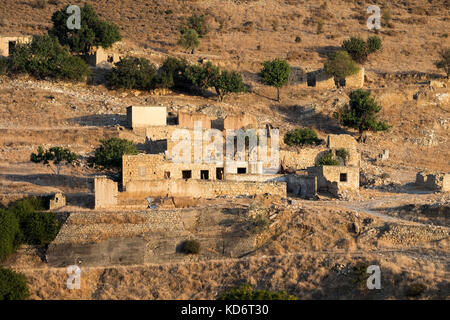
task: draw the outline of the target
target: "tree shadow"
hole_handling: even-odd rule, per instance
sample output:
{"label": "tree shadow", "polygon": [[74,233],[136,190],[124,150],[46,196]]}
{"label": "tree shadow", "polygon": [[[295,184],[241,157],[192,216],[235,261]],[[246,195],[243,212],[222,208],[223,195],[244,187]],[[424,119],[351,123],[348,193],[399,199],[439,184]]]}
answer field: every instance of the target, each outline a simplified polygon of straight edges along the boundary
{"label": "tree shadow", "polygon": [[97,114],[93,115],[89,115],[69,119],[68,121],[74,124],[85,126],[92,126],[101,127],[115,125],[127,126],[127,119],[126,115],[120,114]]}
{"label": "tree shadow", "polygon": [[311,46],[313,47],[308,47],[303,50],[308,51],[310,51],[317,52],[321,58],[327,58],[330,53],[340,50],[343,50],[341,46]]}
{"label": "tree shadow", "polygon": [[346,129],[341,127],[337,121],[337,120],[325,115],[320,113],[316,113],[313,106],[289,105],[272,105],[271,107],[279,112],[283,117],[285,122],[298,126],[310,127],[314,127],[318,130],[326,133],[333,134],[346,134],[353,135],[353,133]]}
{"label": "tree shadow", "polygon": [[66,175],[62,174],[58,175],[54,174],[33,174],[29,175],[9,174],[0,174],[0,178],[10,181],[19,182],[24,182],[31,183],[38,186],[63,187],[75,187],[80,188],[84,187],[93,190],[93,182],[92,178],[86,177],[77,177],[70,175]]}

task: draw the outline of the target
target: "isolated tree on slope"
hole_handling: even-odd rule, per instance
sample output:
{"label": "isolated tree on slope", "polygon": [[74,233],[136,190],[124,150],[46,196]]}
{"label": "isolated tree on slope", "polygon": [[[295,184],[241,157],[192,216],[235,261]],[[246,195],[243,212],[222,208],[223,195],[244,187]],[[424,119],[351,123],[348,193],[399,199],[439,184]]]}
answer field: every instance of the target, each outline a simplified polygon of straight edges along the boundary
{"label": "isolated tree on slope", "polygon": [[376,114],[381,111],[381,107],[371,95],[370,91],[368,91],[361,89],[350,92],[350,102],[342,107],[336,112],[334,113],[334,117],[338,119],[341,125],[359,130],[360,136],[357,140],[360,140],[364,131],[383,131],[388,130],[390,126],[384,122],[376,120]]}
{"label": "isolated tree on slope", "polygon": [[288,83],[289,77],[291,70],[289,64],[285,60],[277,59],[270,61],[264,62],[263,68],[261,71],[261,75],[263,83],[267,85],[272,86],[277,88],[277,101],[280,101],[280,88]]}
{"label": "isolated tree on slope", "polygon": [[78,155],[72,152],[68,149],[65,149],[61,147],[53,147],[47,150],[40,146],[37,153],[32,153],[30,157],[30,161],[37,163],[42,163],[50,168],[54,173],[59,175],[61,170],[63,166],[71,164],[78,159]]}
{"label": "isolated tree on slope", "polygon": [[195,49],[200,45],[200,42],[198,34],[194,29],[190,29],[183,33],[182,35],[178,42],[178,44],[187,49],[191,49],[191,54],[194,54]]}
{"label": "isolated tree on slope", "polygon": [[56,36],[62,45],[68,45],[72,52],[88,54],[94,46],[98,47],[109,48],[116,42],[122,40],[119,27],[113,23],[106,21],[100,19],[92,6],[85,4],[83,8],[81,8],[81,28],[79,29],[70,30],[67,25],[67,21],[70,16],[67,12],[68,5],[61,10],[54,12],[52,16],[53,28],[49,30],[49,34]]}

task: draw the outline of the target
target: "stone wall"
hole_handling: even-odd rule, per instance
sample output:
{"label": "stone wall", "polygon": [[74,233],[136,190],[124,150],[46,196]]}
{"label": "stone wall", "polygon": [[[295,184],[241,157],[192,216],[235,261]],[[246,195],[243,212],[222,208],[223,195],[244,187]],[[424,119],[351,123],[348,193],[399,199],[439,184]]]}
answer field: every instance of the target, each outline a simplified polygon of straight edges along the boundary
{"label": "stone wall", "polygon": [[224,120],[224,129],[227,130],[238,130],[242,128],[250,128],[257,129],[258,125],[256,117],[252,115],[243,113],[239,115],[228,115]]}
{"label": "stone wall", "polygon": [[279,151],[280,165],[282,165],[284,169],[288,169],[293,171],[301,169],[305,169],[309,167],[314,166],[317,160],[329,150],[323,146],[319,146],[314,148],[304,148],[297,150],[299,151],[281,150]]}
{"label": "stone wall", "polygon": [[287,192],[294,196],[298,196],[306,198],[314,197],[317,192],[317,177],[304,175],[291,174],[286,176],[287,180]]}
{"label": "stone wall", "polygon": [[61,193],[56,193],[49,201],[49,210],[53,210],[61,208],[65,206],[66,206],[66,197]]}
{"label": "stone wall", "polygon": [[95,209],[106,208],[117,205],[118,187],[117,183],[109,179],[105,176],[97,176],[94,180],[95,202]]}
{"label": "stone wall", "polygon": [[191,113],[179,111],[178,114],[178,126],[184,128],[194,128],[195,121],[196,122],[200,122],[201,124],[201,128],[204,129],[210,129],[211,127],[211,121],[207,114],[199,113]]}
{"label": "stone wall", "polygon": [[131,106],[127,108],[127,116],[128,126],[132,128],[144,128],[152,126],[165,126],[167,123],[167,107],[158,107],[154,106],[150,107],[136,106]]}
{"label": "stone wall", "polygon": [[345,78],[345,87],[348,88],[356,89],[363,88],[364,84],[365,70],[363,67],[360,67],[360,69],[358,73],[356,74]]}
{"label": "stone wall", "polygon": [[120,265],[143,264],[144,262],[146,247],[146,243],[142,237],[134,237],[132,238],[114,238],[96,243],[51,243],[46,253],[47,262],[50,267],[63,267],[71,265],[76,265],[82,268],[84,266],[103,266]]}
{"label": "stone wall", "polygon": [[227,181],[214,180],[210,181],[197,180],[163,179],[165,180],[141,181],[134,181],[127,183],[126,189],[126,193],[130,196],[134,195],[140,198],[149,196],[154,197],[191,197],[214,198],[221,196],[255,195],[268,193],[268,194],[286,197],[286,183],[282,182],[249,182]]}
{"label": "stone wall", "polygon": [[316,83],[315,87],[317,88],[324,89],[331,89],[336,87],[334,77],[328,74],[323,70],[318,71],[315,76],[316,78]]}
{"label": "stone wall", "polygon": [[336,196],[338,196],[348,191],[359,191],[359,178],[360,176],[359,167],[343,166],[321,166],[319,167],[311,167],[307,169],[308,175],[317,177],[317,187],[318,191],[322,191],[329,192]]}
{"label": "stone wall", "polygon": [[[183,179],[183,171],[191,171],[191,179],[202,179],[201,171],[208,171],[208,175],[207,180],[216,180],[216,168],[220,168],[221,166],[214,163],[177,163],[169,161],[166,161],[162,155],[141,154],[141,155],[132,156],[128,155],[124,156],[122,161],[123,163],[122,171],[123,185],[126,190],[129,182],[134,181],[149,181],[165,179]],[[206,175],[202,177],[206,180]]]}
{"label": "stone wall", "polygon": [[226,173],[225,176],[225,180],[228,181],[249,182],[287,182],[287,180],[286,175],[282,174],[232,174]]}
{"label": "stone wall", "polygon": [[352,166],[360,166],[360,154],[357,148],[357,142],[354,137],[346,134],[342,134],[338,135],[334,134],[330,134],[327,139],[327,145],[329,149],[334,150],[342,148],[346,149],[349,153],[350,157],[346,164]]}

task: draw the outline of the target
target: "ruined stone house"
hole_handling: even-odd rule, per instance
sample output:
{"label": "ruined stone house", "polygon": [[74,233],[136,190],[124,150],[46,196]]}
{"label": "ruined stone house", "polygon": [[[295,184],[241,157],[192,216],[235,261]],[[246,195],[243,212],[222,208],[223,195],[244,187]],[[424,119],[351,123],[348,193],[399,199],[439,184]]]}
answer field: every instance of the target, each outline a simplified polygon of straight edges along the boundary
{"label": "ruined stone house", "polygon": [[[95,179],[95,208],[107,208],[135,201],[145,202],[148,197],[173,197],[214,198],[222,196],[252,195],[265,193],[284,197],[289,193],[294,196],[313,197],[318,192],[326,192],[336,196],[351,192],[356,192],[359,188],[359,155],[354,137],[346,135],[329,135],[327,145],[314,149],[305,149],[305,156],[296,152],[280,151],[276,158],[271,146],[277,146],[274,139],[267,138],[267,158],[263,157],[263,150],[259,144],[254,151],[254,157],[239,157],[238,149],[227,150],[226,142],[217,149],[208,149],[212,142],[204,138],[211,127],[211,121],[206,115],[179,111],[177,124],[167,125],[166,112],[165,107],[129,107],[127,111],[128,121],[131,128],[139,130],[144,129],[148,148],[145,154],[123,156],[121,189],[118,193],[118,183],[101,176]],[[257,128],[256,118],[248,115],[229,116],[224,119],[224,131],[216,130],[219,136],[214,139],[223,137],[225,142],[230,138],[225,134],[243,128]],[[332,151],[340,148],[346,148],[351,156],[348,162],[339,166],[331,166],[315,167],[316,160],[325,152]],[[287,163],[293,167],[295,173],[285,173],[280,170],[280,161]],[[180,140],[172,138],[180,132],[186,136],[182,139],[185,143],[180,150]],[[182,150],[183,161],[174,157]],[[221,147],[223,149],[218,158],[213,157]],[[212,151],[210,161],[205,161],[205,156]],[[234,139],[231,143],[234,149],[237,145]],[[194,151],[201,150],[200,158],[196,158],[199,154]],[[244,145],[245,153],[248,146]],[[184,131],[174,131],[180,128]],[[274,167],[270,161],[275,161]]]}
{"label": "ruined stone house", "polygon": [[32,36],[0,36],[0,57],[8,57],[11,53],[14,48],[17,44],[23,44],[28,43],[32,41]]}

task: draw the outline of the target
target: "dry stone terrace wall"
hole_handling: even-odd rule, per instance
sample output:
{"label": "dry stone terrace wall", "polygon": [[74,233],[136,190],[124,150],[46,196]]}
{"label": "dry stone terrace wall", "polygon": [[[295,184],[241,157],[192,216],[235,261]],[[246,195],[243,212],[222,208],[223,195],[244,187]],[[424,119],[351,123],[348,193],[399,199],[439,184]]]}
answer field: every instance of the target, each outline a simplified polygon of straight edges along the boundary
{"label": "dry stone terrace wall", "polygon": [[81,266],[100,266],[174,262],[192,258],[181,252],[182,243],[188,239],[197,239],[201,245],[200,254],[195,256],[197,260],[228,257],[238,257],[254,249],[255,243],[255,236],[246,232],[245,228],[248,224],[243,217],[246,211],[245,207],[237,210],[219,206],[197,209],[146,210],[127,212],[98,212],[94,215],[81,212],[76,212],[71,214],[55,240],[49,247],[47,254],[47,261],[51,267],[60,267],[75,264]]}
{"label": "dry stone terrace wall", "polygon": [[143,181],[132,181],[127,183],[126,188],[126,194],[130,197],[142,198],[147,196],[158,197],[191,197],[214,198],[221,196],[253,195],[268,194],[284,197],[286,196],[287,186],[285,182],[249,182],[227,181],[180,180],[163,179],[165,180]]}

